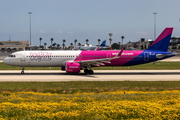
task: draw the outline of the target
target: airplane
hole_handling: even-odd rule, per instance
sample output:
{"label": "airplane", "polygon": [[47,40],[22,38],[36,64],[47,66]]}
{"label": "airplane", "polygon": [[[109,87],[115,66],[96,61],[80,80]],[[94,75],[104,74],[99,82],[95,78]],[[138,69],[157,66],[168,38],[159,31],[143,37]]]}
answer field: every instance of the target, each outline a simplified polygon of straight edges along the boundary
{"label": "airplane", "polygon": [[90,75],[94,73],[92,69],[91,70],[92,67],[109,66],[129,66],[143,64],[160,60],[175,56],[175,54],[171,52],[167,52],[173,29],[172,27],[169,27],[164,29],[164,30],[159,36],[151,45],[148,49],[144,50],[124,50],[124,48],[121,50],[100,50],[102,51],[97,50],[85,51],[78,50],[72,51],[74,50],[60,51],[61,50],[55,51],[23,51],[15,52],[11,54],[3,60],[4,63],[8,65],[15,66],[21,66],[22,68],[21,74],[24,74],[24,67],[53,67],[57,66],[68,73],[77,73],[84,69],[84,73],[86,74],[90,74]]}
{"label": "airplane", "polygon": [[99,47],[106,47],[106,40],[104,40]]}
{"label": "airplane", "polygon": [[[95,46],[76,46],[72,49],[75,50],[94,50],[98,48]],[[105,48],[106,46],[106,40],[104,40],[99,47],[100,48]]]}

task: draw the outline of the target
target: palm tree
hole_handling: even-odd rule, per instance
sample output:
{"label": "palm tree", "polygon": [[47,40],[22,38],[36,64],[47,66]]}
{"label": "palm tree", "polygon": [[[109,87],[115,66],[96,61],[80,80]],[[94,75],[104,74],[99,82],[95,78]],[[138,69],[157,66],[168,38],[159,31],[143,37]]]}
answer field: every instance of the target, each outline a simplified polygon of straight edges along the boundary
{"label": "palm tree", "polygon": [[44,43],[45,48],[47,44],[48,43]]}
{"label": "palm tree", "polygon": [[50,39],[51,43],[51,47],[52,46],[53,40],[53,38]]}
{"label": "palm tree", "polygon": [[61,44],[57,44],[57,48],[59,49],[60,45]]}
{"label": "palm tree", "polygon": [[86,40],[86,44],[88,44],[89,40],[87,38]]}
{"label": "palm tree", "polygon": [[81,46],[81,43],[78,43],[78,46]]}
{"label": "palm tree", "polygon": [[63,43],[62,45],[64,50],[64,48],[65,44]]}
{"label": "palm tree", "polygon": [[102,40],[98,39],[98,45],[100,45],[100,41]]}
{"label": "palm tree", "polygon": [[64,38],[63,40],[63,50],[65,45],[66,40]]}
{"label": "palm tree", "polygon": [[73,44],[74,43],[70,43],[72,49]]}
{"label": "palm tree", "polygon": [[76,45],[77,39],[74,40],[75,46],[74,48],[76,49]]}
{"label": "palm tree", "polygon": [[53,43],[52,46],[53,49],[55,49],[56,43]]}
{"label": "palm tree", "polygon": [[123,44],[123,42],[124,36],[121,36],[122,42],[122,46]]}
{"label": "palm tree", "polygon": [[56,45],[56,43],[52,43],[54,44],[51,46],[55,47]]}
{"label": "palm tree", "polygon": [[74,40],[75,46],[76,46],[77,39]]}
{"label": "palm tree", "polygon": [[40,36],[39,41],[40,39],[40,48],[41,46],[41,42],[42,38]]}

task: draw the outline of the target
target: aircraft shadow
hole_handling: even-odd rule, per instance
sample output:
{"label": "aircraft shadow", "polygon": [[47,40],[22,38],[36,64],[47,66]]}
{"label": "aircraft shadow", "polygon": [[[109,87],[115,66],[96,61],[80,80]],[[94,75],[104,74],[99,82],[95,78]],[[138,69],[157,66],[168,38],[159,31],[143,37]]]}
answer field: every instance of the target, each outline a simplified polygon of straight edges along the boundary
{"label": "aircraft shadow", "polygon": [[150,72],[152,73],[148,72],[134,72],[122,73],[118,72],[120,73],[115,72],[117,73],[110,73],[112,72],[108,73],[107,72],[105,73],[95,73],[95,75],[180,75],[180,72]]}
{"label": "aircraft shadow", "polygon": [[68,76],[70,75],[75,76],[81,76],[93,78],[98,78],[92,75],[87,75],[84,73],[23,73],[25,74],[17,73],[0,73],[0,76],[9,76],[13,75],[17,76],[21,76],[34,75],[38,75],[36,76],[41,75],[46,76],[51,75],[52,76],[57,75],[61,76],[59,75]]}

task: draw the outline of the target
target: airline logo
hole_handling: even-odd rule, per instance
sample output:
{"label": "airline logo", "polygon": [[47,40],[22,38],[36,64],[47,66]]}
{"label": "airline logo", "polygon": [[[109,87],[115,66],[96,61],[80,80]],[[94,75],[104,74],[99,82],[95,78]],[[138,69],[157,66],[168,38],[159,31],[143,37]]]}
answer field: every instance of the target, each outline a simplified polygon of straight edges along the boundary
{"label": "airline logo", "polygon": [[[123,53],[120,55],[135,55],[132,53]],[[119,53],[112,53],[112,55],[117,55]]]}
{"label": "airline logo", "polygon": [[51,59],[51,57],[52,53],[44,52],[36,52],[38,53],[34,52],[36,53],[30,53],[30,60],[33,61],[33,60],[36,61],[40,61],[38,62],[43,61],[50,61]]}

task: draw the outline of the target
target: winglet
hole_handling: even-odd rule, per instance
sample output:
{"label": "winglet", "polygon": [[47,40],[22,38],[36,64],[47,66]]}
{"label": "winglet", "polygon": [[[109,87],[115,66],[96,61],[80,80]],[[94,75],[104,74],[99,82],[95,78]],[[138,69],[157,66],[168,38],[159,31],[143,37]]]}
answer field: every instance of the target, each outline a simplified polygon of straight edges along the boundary
{"label": "winglet", "polygon": [[125,48],[124,46],[122,49],[114,58],[119,58],[120,57],[122,53]]}

